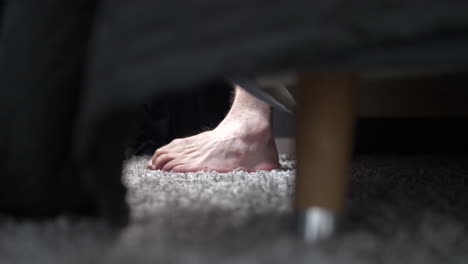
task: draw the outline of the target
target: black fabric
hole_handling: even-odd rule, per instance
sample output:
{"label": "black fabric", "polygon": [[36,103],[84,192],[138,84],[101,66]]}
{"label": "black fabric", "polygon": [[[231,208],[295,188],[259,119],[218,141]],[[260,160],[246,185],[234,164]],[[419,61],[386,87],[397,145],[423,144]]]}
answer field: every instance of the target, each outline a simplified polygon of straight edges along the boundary
{"label": "black fabric", "polygon": [[[5,2],[2,0],[0,0],[0,41],[1,41],[2,35],[3,24],[4,14],[4,10]],[[1,46],[1,42],[0,43]]]}
{"label": "black fabric", "polygon": [[2,23],[3,19],[3,16],[4,2],[3,0],[0,0],[0,30],[1,28]]}
{"label": "black fabric", "polygon": [[[0,212],[20,216],[46,217],[66,212],[93,215],[99,214],[111,222],[117,224],[125,223],[127,215],[125,201],[125,190],[120,180],[118,171],[121,161],[121,151],[110,152],[103,160],[94,149],[100,147],[99,141],[104,140],[106,136],[96,132],[96,126],[93,137],[75,133],[81,106],[83,70],[86,63],[87,45],[91,34],[95,10],[95,2],[83,0],[71,1],[51,0],[43,1],[13,0],[5,2],[0,53],[0,125],[0,158],[2,190],[0,194]],[[100,120],[100,131],[109,133],[109,128],[118,129],[111,118]],[[93,167],[93,162],[107,163],[113,172],[100,174]],[[122,134],[117,130],[110,136],[115,140],[114,145],[120,147],[122,139],[115,136]],[[73,137],[83,138],[79,152],[73,142]]]}
{"label": "black fabric", "polygon": [[[441,65],[467,66],[468,20],[466,13],[468,2],[463,0],[408,1],[404,0],[356,1],[343,0],[323,1],[277,1],[265,0],[245,1],[234,0],[218,1],[152,1],[101,0],[98,10],[96,31],[93,40],[93,56],[88,72],[87,84],[93,93],[89,98],[88,110],[96,116],[105,115],[118,105],[135,105],[151,95],[160,96],[171,91],[183,90],[219,76],[238,76],[303,69],[341,69],[352,70],[403,67],[435,68]],[[114,89],[112,98],[99,88],[108,84]],[[138,85],[139,93],[127,93]]]}

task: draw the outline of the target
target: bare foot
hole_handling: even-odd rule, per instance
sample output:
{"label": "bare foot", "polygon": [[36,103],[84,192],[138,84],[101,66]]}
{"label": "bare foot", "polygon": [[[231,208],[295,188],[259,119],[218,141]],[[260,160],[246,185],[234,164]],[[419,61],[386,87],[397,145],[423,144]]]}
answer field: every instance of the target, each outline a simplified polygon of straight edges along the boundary
{"label": "bare foot", "polygon": [[225,118],[216,129],[186,138],[174,140],[169,144],[157,150],[148,164],[149,169],[180,172],[209,171],[225,172],[237,169],[248,171],[263,170],[270,170],[279,168],[278,154],[274,140],[271,123],[271,106],[259,100],[239,86],[235,86],[236,94],[231,109]]}
{"label": "bare foot", "polygon": [[179,172],[208,171],[228,172],[237,169],[246,171],[267,170],[271,170],[279,168],[278,154],[270,126],[261,127],[258,123],[251,127],[244,123],[240,124],[224,124],[211,131],[204,132],[194,136],[186,138],[174,140],[169,144],[157,150],[148,164],[149,169]]}

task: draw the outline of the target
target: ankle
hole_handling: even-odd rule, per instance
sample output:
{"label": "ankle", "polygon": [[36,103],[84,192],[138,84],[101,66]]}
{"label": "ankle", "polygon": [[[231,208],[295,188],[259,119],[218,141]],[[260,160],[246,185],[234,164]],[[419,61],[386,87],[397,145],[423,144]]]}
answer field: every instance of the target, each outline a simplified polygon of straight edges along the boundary
{"label": "ankle", "polygon": [[273,139],[273,133],[270,121],[256,118],[245,118],[247,119],[235,120],[225,120],[219,125],[215,129],[215,131],[224,134],[229,134],[234,137],[238,137],[243,139],[247,141],[256,142],[266,142]]}
{"label": "ankle", "polygon": [[257,124],[257,125],[245,129],[243,134],[242,135],[245,141],[257,143],[266,144],[273,140],[274,138],[273,132],[271,127],[268,123],[268,125],[261,125],[261,126]]}

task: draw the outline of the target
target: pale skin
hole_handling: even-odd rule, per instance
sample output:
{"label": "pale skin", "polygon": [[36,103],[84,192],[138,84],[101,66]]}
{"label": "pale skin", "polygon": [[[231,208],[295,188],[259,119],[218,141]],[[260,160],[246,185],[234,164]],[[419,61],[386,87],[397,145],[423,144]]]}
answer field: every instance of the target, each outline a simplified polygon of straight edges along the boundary
{"label": "pale skin", "polygon": [[148,169],[178,172],[213,171],[226,172],[238,169],[246,171],[267,170],[272,170],[280,167],[271,124],[271,107],[267,104],[253,96],[239,86],[235,86],[235,97],[230,111],[221,123],[214,129],[190,137],[174,140],[170,143],[156,150],[153,156],[148,163]]}

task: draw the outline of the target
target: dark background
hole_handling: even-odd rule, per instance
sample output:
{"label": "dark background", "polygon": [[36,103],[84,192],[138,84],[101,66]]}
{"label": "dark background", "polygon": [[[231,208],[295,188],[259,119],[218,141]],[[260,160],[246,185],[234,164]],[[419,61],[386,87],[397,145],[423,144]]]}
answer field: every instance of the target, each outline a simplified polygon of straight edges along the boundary
{"label": "dark background", "polygon": [[[356,124],[355,141],[355,154],[371,154],[375,153],[388,154],[466,154],[468,147],[468,118],[462,117],[413,118],[360,118]],[[134,149],[136,148],[136,154],[152,154],[157,147],[169,143],[172,139],[189,136],[214,127],[222,120],[229,109],[232,96],[232,87],[227,83],[219,80],[208,84],[193,92],[160,98],[149,103],[142,112],[144,119]],[[274,111],[273,122],[276,137],[294,138],[294,116],[290,113]]]}

